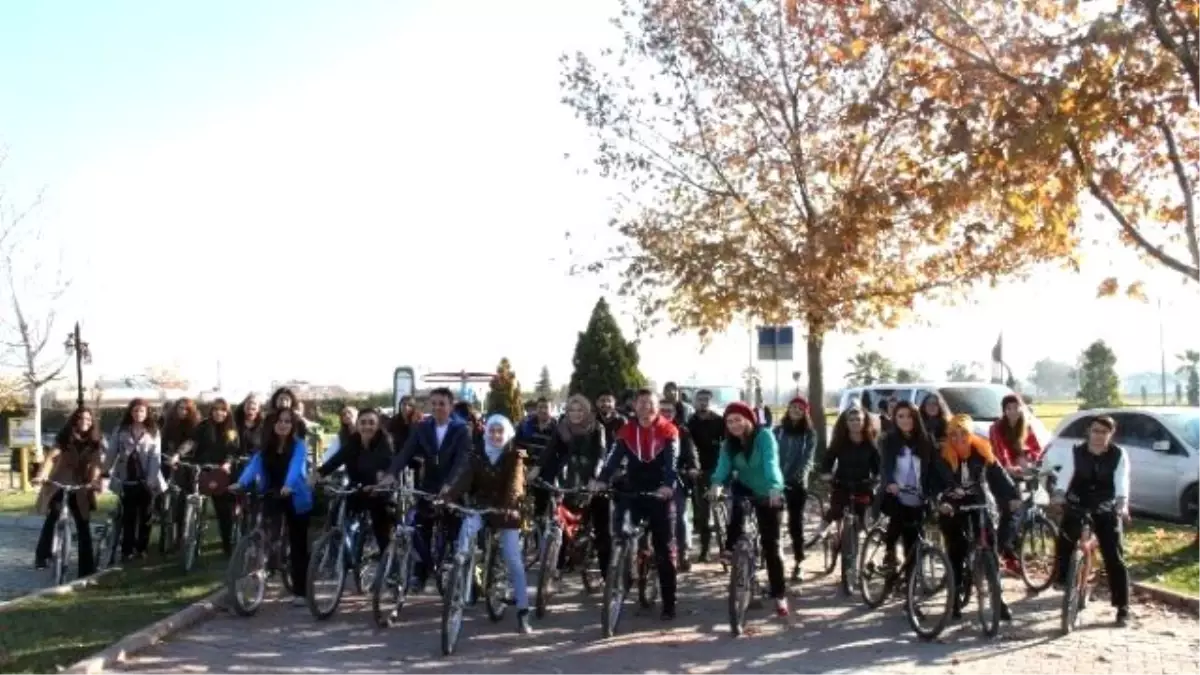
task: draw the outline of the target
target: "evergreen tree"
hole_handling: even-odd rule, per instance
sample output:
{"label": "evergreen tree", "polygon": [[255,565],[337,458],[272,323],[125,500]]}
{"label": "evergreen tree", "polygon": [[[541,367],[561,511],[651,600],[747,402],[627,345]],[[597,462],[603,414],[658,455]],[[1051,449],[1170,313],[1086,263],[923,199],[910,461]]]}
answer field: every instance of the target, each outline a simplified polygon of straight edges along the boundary
{"label": "evergreen tree", "polygon": [[555,399],[555,391],[551,382],[550,373],[547,366],[542,367],[537,384],[535,388],[535,398],[544,398],[551,402]]}
{"label": "evergreen tree", "polygon": [[503,357],[497,367],[496,373],[491,380],[485,403],[486,415],[497,414],[504,414],[515,425],[519,423],[524,415],[520,386],[508,358]]}
{"label": "evergreen tree", "polygon": [[1080,356],[1078,379],[1080,386],[1079,398],[1083,409],[1117,406],[1121,405],[1120,392],[1120,380],[1115,370],[1116,356],[1103,340],[1098,340],[1088,347]]}
{"label": "evergreen tree", "polygon": [[579,334],[573,357],[574,370],[569,385],[569,393],[581,393],[592,401],[606,391],[619,395],[623,390],[644,387],[647,380],[638,368],[640,358],[636,343],[626,341],[605,299],[601,297],[594,307],[585,331]]}

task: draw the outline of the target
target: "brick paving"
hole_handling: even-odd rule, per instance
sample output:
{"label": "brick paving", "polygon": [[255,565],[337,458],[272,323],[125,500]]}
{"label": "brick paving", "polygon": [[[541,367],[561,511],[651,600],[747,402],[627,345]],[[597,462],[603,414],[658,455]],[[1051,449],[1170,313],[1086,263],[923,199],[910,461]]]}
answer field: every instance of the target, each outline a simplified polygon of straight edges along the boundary
{"label": "brick paving", "polygon": [[249,620],[224,614],[140,655],[121,667],[126,672],[319,673],[382,672],[439,673],[592,673],[858,672],[909,673],[1195,673],[1200,665],[1197,618],[1158,606],[1135,605],[1132,625],[1124,630],[1112,627],[1113,610],[1100,600],[1085,609],[1084,628],[1068,637],[1058,636],[1060,593],[1027,598],[1018,580],[1006,580],[1006,596],[1017,618],[994,639],[981,638],[976,621],[953,623],[938,642],[924,643],[914,639],[898,602],[871,612],[858,599],[841,596],[831,579],[816,578],[807,583],[792,602],[793,618],[788,626],[766,616],[765,609],[742,638],[731,639],[725,619],[724,577],[715,565],[698,566],[682,580],[678,619],[669,625],[659,621],[656,610],[635,615],[630,605],[616,638],[600,639],[598,598],[571,591],[559,597],[533,635],[517,635],[512,608],[501,623],[490,623],[482,605],[469,610],[456,656],[446,658],[439,653],[440,603],[434,596],[418,596],[404,611],[401,624],[389,630],[375,629],[367,602],[350,595],[337,616],[318,624],[306,610],[275,601]]}

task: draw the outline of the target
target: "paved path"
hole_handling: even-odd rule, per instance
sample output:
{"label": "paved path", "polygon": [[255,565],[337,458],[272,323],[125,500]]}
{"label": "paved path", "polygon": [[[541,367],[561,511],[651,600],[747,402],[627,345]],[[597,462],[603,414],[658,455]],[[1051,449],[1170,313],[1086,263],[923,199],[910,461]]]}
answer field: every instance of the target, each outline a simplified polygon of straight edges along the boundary
{"label": "paved path", "polygon": [[424,595],[404,609],[403,624],[386,631],[374,628],[368,605],[355,596],[344,602],[340,614],[326,622],[316,623],[305,609],[274,602],[250,620],[223,615],[141,655],[123,666],[126,672],[325,673],[374,672],[454,673],[681,672],[695,673],[774,672],[1000,673],[1193,673],[1198,670],[1198,620],[1158,607],[1136,606],[1132,627],[1123,630],[1110,627],[1114,612],[1100,601],[1086,609],[1084,629],[1064,639],[1057,636],[1060,595],[1051,591],[1038,598],[1026,598],[1017,581],[1007,580],[1007,596],[1018,618],[993,641],[980,638],[975,622],[953,625],[937,643],[921,643],[913,638],[898,603],[870,612],[856,599],[841,597],[830,580],[816,579],[805,585],[798,600],[793,600],[794,620],[789,627],[762,616],[741,639],[730,638],[725,620],[723,577],[714,565],[698,566],[681,583],[680,616],[671,624],[660,623],[656,611],[624,618],[619,635],[606,641],[599,638],[597,598],[574,594],[560,597],[532,636],[516,635],[512,611],[500,624],[490,624],[481,605],[470,612],[456,656],[442,658],[439,647],[440,603]]}
{"label": "paved path", "polygon": [[33,569],[33,554],[39,532],[26,529],[10,527],[0,527],[0,601],[9,600],[50,585],[50,575],[48,571],[38,571]]}

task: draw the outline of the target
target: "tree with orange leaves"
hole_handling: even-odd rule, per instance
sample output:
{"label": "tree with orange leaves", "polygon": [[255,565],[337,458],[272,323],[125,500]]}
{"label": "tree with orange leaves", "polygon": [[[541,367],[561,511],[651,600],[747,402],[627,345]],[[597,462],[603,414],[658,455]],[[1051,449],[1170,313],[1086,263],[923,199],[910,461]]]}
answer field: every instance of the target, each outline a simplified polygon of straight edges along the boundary
{"label": "tree with orange leaves", "polygon": [[617,23],[625,38],[621,50],[563,58],[565,100],[597,135],[596,163],[601,175],[619,180],[626,190],[612,221],[626,242],[591,269],[617,265],[623,276],[622,294],[635,297],[646,316],[670,318],[676,331],[697,330],[703,337],[738,320],[804,324],[813,419],[824,431],[822,345],[829,332],[863,330],[899,323],[918,296],[953,292],[1028,270],[1031,264],[1068,255],[1073,245],[1070,227],[1076,216],[1074,193],[1036,173],[1009,172],[1001,182],[981,176],[977,156],[986,146],[987,131],[972,129],[951,98],[922,93],[922,88],[944,88],[937,71],[914,59],[909,38],[870,9],[832,3],[803,3],[794,9],[794,31],[784,2],[625,0]]}
{"label": "tree with orange leaves", "polygon": [[[914,51],[951,81],[944,94],[975,103],[963,109],[974,125],[997,129],[1008,139],[981,159],[1001,172],[1031,165],[1099,205],[1104,219],[1115,222],[1115,230],[1102,230],[1101,239],[1117,238],[1150,260],[1194,282],[1200,281],[1200,250],[1196,219],[1198,182],[1200,178],[1200,12],[1197,0],[1125,0],[1121,1],[1039,0],[880,0],[874,3],[912,43]],[[1116,278],[1101,283],[1102,295],[1119,290]]]}

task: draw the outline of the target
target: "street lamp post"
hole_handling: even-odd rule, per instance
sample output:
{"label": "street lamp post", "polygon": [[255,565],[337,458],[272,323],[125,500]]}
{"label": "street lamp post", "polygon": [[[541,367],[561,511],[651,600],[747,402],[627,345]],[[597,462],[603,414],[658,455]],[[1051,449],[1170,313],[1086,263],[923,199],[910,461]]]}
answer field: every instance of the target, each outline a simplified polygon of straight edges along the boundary
{"label": "street lamp post", "polygon": [[76,364],[77,384],[77,408],[81,409],[85,407],[82,364],[86,363],[90,364],[92,360],[89,343],[82,340],[80,323],[76,321],[73,332],[69,334],[64,344],[65,349],[68,355],[74,355]]}

